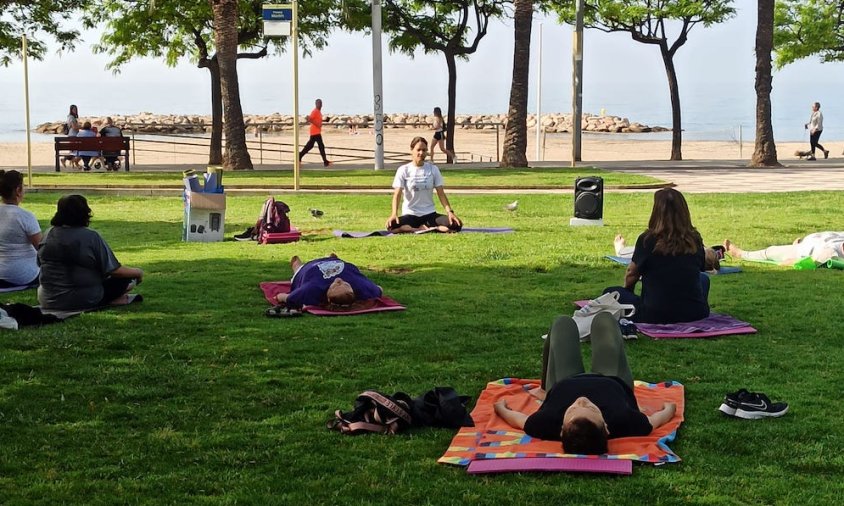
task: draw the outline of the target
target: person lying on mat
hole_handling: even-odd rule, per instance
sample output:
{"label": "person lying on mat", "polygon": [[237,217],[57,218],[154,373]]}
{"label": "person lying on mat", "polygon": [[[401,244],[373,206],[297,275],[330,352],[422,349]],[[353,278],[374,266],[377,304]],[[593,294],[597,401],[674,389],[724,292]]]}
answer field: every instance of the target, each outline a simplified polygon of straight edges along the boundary
{"label": "person lying on mat", "polygon": [[141,300],[140,295],[130,294],[131,290],[143,280],[143,270],[121,265],[104,239],[95,231],[89,228],[92,212],[84,196],[78,195],[68,195],[60,198],[57,205],[57,211],[51,221],[52,227],[46,233],[38,253],[38,259],[41,269],[38,299],[42,309],[61,310],[86,310],[107,305],[122,305]]}
{"label": "person lying on mat", "polygon": [[362,274],[354,264],[342,260],[333,253],[329,256],[312,260],[304,264],[298,256],[293,256],[290,261],[293,272],[290,292],[277,294],[276,300],[281,304],[289,308],[300,308],[306,305],[320,305],[326,303],[339,306],[348,306],[357,301],[379,298],[382,294],[382,289]]}
{"label": "person lying on mat", "polygon": [[[704,250],[705,255],[704,266],[704,271],[710,273],[715,273],[721,268],[720,261],[723,257],[723,251],[719,246],[720,253],[713,248],[709,247],[705,247]],[[635,247],[626,244],[626,241],[623,235],[619,234],[614,238],[614,249],[617,257],[624,258],[632,258]]]}
{"label": "person lying on mat", "polygon": [[[407,233],[436,228],[441,232],[459,232],[462,227],[462,222],[456,215],[450,204],[443,187],[443,178],[437,166],[425,161],[428,151],[428,144],[424,138],[417,136],[410,142],[412,161],[398,168],[393,183],[392,212],[386,223],[386,229],[393,233]],[[433,198],[433,191],[435,191],[446,213],[445,215],[437,213]],[[398,216],[399,202],[402,202],[402,216]]]}
{"label": "person lying on mat", "polygon": [[[704,272],[706,268],[704,246],[700,235],[693,225],[686,200],[680,192],[672,188],[665,188],[654,192],[654,203],[647,230],[638,237],[624,280],[624,286],[607,287],[603,293],[616,291],[620,294],[619,303],[632,304],[637,309],[631,319],[636,322],[662,324],[694,321],[708,317],[710,313],[708,302],[709,278]],[[641,296],[634,294],[635,285],[642,280]]]}
{"label": "person lying on mat", "polygon": [[648,416],[640,411],[634,394],[632,374],[627,362],[623,340],[617,321],[605,311],[594,318],[591,329],[592,362],[591,373],[585,373],[581,356],[579,332],[574,320],[568,316],[561,316],[554,322],[544,344],[541,386],[529,392],[543,402],[536,412],[530,415],[511,409],[504,398],[494,404],[495,413],[512,427],[524,430],[526,434],[539,439],[561,441],[564,453],[598,455],[608,453],[608,439],[647,435],[670,420],[676,412],[676,403],[664,403],[662,409]]}
{"label": "person lying on mat", "polygon": [[759,261],[773,261],[783,265],[790,265],[805,257],[811,257],[816,263],[825,263],[832,259],[844,260],[844,232],[818,232],[797,239],[790,245],[780,245],[770,246],[762,250],[748,251],[741,249],[728,239],[724,241],[724,246],[728,254],[736,258]]}
{"label": "person lying on mat", "polygon": [[37,262],[37,250],[42,238],[41,229],[37,219],[32,213],[20,207],[25,193],[22,174],[16,170],[0,171],[0,196],[2,200],[0,207],[0,289],[18,286],[34,286],[38,282],[39,270]]}

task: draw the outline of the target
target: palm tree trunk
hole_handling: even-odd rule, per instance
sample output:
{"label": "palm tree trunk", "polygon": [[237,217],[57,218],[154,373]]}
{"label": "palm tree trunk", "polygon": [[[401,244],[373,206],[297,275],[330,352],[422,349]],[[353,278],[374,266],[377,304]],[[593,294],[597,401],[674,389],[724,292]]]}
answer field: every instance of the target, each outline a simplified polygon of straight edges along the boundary
{"label": "palm tree trunk", "polygon": [[223,161],[222,144],[223,112],[221,82],[219,65],[218,65],[216,56],[211,58],[208,68],[210,73],[211,81],[211,108],[212,112],[211,133],[209,151],[209,165],[221,165]]}
{"label": "palm tree trunk", "polygon": [[756,132],[754,152],[750,164],[752,166],[779,166],[773,132],[771,104],[772,78],[772,66],[771,57],[773,45],[774,17],[774,0],[758,0],[757,8],[758,14],[756,36],[756,76],[755,87],[757,100],[756,105]]}
{"label": "palm tree trunk", "polygon": [[[449,151],[454,152],[455,110],[456,112],[456,84],[457,78],[456,59],[455,55],[445,52],[445,56],[447,61],[448,73],[448,105],[446,139],[446,146]],[[453,161],[450,156],[447,156],[447,162],[450,163]]]}
{"label": "palm tree trunk", "polygon": [[246,143],[246,133],[240,101],[237,71],[237,60],[238,40],[237,36],[238,16],[238,0],[210,0],[213,12],[214,24],[215,42],[220,73],[224,118],[225,150],[223,160],[223,164],[226,169],[243,170],[251,170],[253,167]]}
{"label": "palm tree trunk", "polygon": [[[528,163],[526,155],[527,143],[527,112],[529,77],[531,25],[532,25],[533,4],[532,0],[515,0],[514,27],[514,59],[507,122],[501,162],[500,167],[527,167]],[[537,117],[538,122],[542,121]]]}

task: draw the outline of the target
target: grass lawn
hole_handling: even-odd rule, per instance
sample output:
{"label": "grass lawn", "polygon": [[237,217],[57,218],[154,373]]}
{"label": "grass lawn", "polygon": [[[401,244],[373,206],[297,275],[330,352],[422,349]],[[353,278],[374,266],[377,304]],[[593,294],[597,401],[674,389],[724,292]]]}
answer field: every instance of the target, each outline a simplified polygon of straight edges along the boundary
{"label": "grass lawn", "polygon": [[[394,436],[347,437],[325,430],[324,423],[336,409],[349,410],[357,394],[368,388],[417,394],[447,384],[475,398],[487,382],[506,376],[538,377],[541,336],[556,315],[573,312],[572,300],[593,296],[622,279],[624,268],[600,258],[611,252],[613,235],[622,232],[632,240],[644,229],[650,212],[651,194],[606,194],[604,228],[568,228],[572,196],[522,195],[452,196],[452,203],[469,226],[514,226],[518,233],[502,235],[456,234],[350,240],[330,237],[331,228],[361,230],[382,227],[390,204],[387,197],[359,195],[282,196],[292,209],[292,221],[307,233],[300,243],[266,246],[231,241],[209,244],[180,242],[182,203],[176,198],[90,197],[94,228],[101,232],[124,264],[145,268],[142,305],[84,315],[62,324],[1,334],[0,346],[0,504],[187,504],[604,504],[839,503],[844,486],[844,422],[841,417],[842,307],[840,294],[844,273],[830,270],[798,271],[765,264],[743,264],[744,274],[713,277],[710,299],[713,309],[754,323],[759,334],[704,340],[655,341],[643,338],[626,346],[635,378],[649,381],[676,380],[686,385],[686,421],[672,447],[684,461],[659,467],[636,465],[631,478],[546,473],[471,477],[463,469],[436,464],[454,432],[428,428]],[[333,251],[357,264],[391,295],[409,306],[405,312],[335,318],[268,319],[258,282],[290,277],[288,259],[293,252],[307,259]],[[694,219],[708,244],[730,237],[749,249],[790,241],[806,232],[837,228],[844,199],[841,191],[816,193],[688,196]],[[744,386],[790,403],[790,413],[779,419],[752,421],[724,418],[717,410],[723,395]],[[226,226],[228,236],[253,223],[263,199],[242,197],[229,199]],[[58,194],[29,194],[24,204],[47,225]],[[35,303],[34,292],[3,295],[0,300]],[[518,197],[518,214],[508,214],[500,206]],[[325,210],[322,221],[309,217],[309,206]]]}
{"label": "grass lawn", "polygon": [[[590,168],[538,168],[517,170],[492,168],[468,169],[456,169],[442,166],[447,188],[472,187],[528,187],[549,188],[572,187],[577,176],[595,175],[603,177],[607,186],[655,184],[663,181],[647,176],[614,172]],[[167,185],[181,187],[181,172],[139,171],[108,173],[83,173],[66,171],[59,173],[33,173],[34,186],[61,185],[79,185],[90,186],[129,185],[146,186]],[[382,171],[334,169],[303,169],[300,175],[300,184],[304,186],[337,187],[361,187],[390,188],[396,169],[390,168]],[[293,187],[293,175],[291,170],[282,171],[257,170],[253,171],[226,171],[223,181],[227,188],[248,187]]]}

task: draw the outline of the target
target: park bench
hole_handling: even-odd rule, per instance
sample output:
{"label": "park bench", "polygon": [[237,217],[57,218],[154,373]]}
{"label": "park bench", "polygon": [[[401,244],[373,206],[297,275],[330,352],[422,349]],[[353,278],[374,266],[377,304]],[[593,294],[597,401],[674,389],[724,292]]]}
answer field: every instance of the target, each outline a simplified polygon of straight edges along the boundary
{"label": "park bench", "polygon": [[130,164],[129,160],[130,142],[130,137],[54,137],[55,157],[55,171],[60,173],[60,157],[67,155],[71,155],[78,151],[98,151],[102,154],[104,152],[116,154],[108,156],[123,157],[123,163],[126,171],[129,171]]}

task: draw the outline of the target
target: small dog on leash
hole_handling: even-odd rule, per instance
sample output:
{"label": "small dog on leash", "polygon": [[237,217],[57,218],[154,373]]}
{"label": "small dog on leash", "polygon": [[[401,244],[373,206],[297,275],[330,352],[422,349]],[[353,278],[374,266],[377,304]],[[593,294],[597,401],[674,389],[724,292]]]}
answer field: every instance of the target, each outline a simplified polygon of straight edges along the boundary
{"label": "small dog on leash", "polygon": [[808,160],[814,159],[814,157],[811,152],[812,151],[804,150],[797,150],[794,152],[794,156],[798,157],[800,159],[804,159],[804,158]]}

